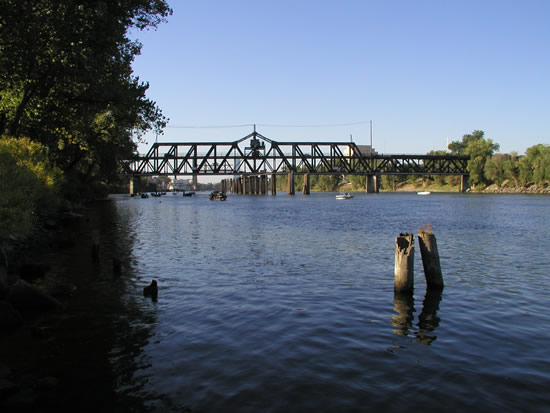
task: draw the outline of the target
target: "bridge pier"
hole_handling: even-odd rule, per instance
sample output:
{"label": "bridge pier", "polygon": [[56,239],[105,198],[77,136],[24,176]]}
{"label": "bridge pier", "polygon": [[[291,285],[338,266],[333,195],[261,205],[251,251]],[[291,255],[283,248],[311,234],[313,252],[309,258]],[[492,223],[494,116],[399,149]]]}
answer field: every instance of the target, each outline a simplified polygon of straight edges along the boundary
{"label": "bridge pier", "polygon": [[292,171],[290,171],[288,175],[288,195],[295,195],[294,176],[294,172]]}
{"label": "bridge pier", "polygon": [[303,179],[304,177],[303,183],[303,187],[302,191],[303,195],[309,195],[310,193],[310,179],[309,174],[304,174]]}
{"label": "bridge pier", "polygon": [[132,195],[134,194],[134,178],[132,177],[130,177],[129,182],[129,194]]}
{"label": "bridge pier", "polygon": [[198,186],[198,176],[197,174],[193,174],[192,179],[192,184],[193,190],[197,190]]}
{"label": "bridge pier", "polygon": [[377,175],[367,175],[366,184],[366,192],[369,193],[379,193],[380,181],[379,176]]}
{"label": "bridge pier", "polygon": [[271,194],[272,196],[276,196],[276,176],[275,174],[271,174]]}
{"label": "bridge pier", "polygon": [[467,190],[469,187],[469,175],[461,175],[461,179],[460,190],[462,193],[467,191]]}

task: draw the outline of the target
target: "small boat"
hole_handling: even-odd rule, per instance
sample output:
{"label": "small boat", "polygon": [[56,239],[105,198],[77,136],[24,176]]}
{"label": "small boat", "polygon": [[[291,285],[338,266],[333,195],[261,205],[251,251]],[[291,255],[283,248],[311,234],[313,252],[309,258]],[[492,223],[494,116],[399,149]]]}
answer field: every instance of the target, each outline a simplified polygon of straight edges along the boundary
{"label": "small boat", "polygon": [[147,193],[143,193],[140,195],[142,199],[150,198],[149,197],[149,195]]}
{"label": "small boat", "polygon": [[187,197],[195,195],[195,192],[193,191],[189,191],[185,190],[182,192],[182,196]]}
{"label": "small boat", "polygon": [[343,199],[341,200],[349,199],[353,199],[351,198],[355,197],[348,192],[344,192],[346,193],[341,193],[337,195],[336,194],[336,199]]}
{"label": "small boat", "polygon": [[429,191],[420,191],[422,192],[417,192],[417,195],[429,195],[432,193]]}
{"label": "small boat", "polygon": [[209,194],[209,199],[212,200],[225,201],[227,198],[226,194],[224,192],[218,191],[214,191]]}

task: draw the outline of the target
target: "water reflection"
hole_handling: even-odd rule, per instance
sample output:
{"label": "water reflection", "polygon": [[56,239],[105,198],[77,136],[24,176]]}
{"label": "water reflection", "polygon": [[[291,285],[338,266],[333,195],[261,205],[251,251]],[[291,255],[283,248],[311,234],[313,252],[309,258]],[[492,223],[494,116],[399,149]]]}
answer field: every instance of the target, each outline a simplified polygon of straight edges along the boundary
{"label": "water reflection", "polygon": [[412,294],[395,292],[394,297],[394,309],[397,314],[392,314],[392,325],[396,328],[392,331],[397,335],[407,336],[413,325],[413,314],[415,310],[414,305],[414,299]]}
{"label": "water reflection", "polygon": [[441,291],[431,291],[427,290],[424,300],[422,312],[419,316],[419,320],[418,324],[419,329],[415,334],[418,340],[422,344],[429,345],[438,338],[437,336],[428,334],[432,332],[439,326],[440,319],[437,314],[442,297]]}
{"label": "water reflection", "polygon": [[414,331],[413,323],[415,310],[414,305],[414,298],[412,294],[408,293],[394,293],[394,310],[397,314],[393,314],[391,324],[395,328],[393,331],[395,335],[408,336],[411,331],[420,344],[429,345],[438,338],[436,335],[432,334],[439,325],[440,319],[437,314],[442,297],[441,291],[427,291],[423,301],[422,311],[419,316],[419,319],[417,324],[418,330]]}

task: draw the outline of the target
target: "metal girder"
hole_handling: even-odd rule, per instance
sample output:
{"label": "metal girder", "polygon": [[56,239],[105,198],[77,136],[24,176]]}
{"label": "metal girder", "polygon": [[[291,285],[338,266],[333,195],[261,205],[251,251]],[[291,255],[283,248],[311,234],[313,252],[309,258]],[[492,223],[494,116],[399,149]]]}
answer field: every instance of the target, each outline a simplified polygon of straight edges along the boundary
{"label": "metal girder", "polygon": [[351,142],[277,142],[269,139],[256,132],[254,132],[237,141],[231,142],[202,142],[154,143],[146,155],[137,155],[135,159],[123,162],[126,173],[130,175],[235,175],[282,174],[292,171],[295,173],[377,175],[468,175],[467,164],[470,157],[450,155],[363,155],[355,143]]}

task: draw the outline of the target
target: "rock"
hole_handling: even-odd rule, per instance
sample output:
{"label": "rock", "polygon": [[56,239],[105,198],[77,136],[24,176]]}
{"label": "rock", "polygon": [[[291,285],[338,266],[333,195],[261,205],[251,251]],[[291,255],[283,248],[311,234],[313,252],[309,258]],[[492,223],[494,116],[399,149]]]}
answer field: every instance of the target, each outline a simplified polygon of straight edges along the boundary
{"label": "rock", "polygon": [[43,264],[26,263],[20,266],[18,273],[21,279],[26,281],[31,282],[39,278],[41,279],[45,278],[46,274],[50,269],[50,266]]}
{"label": "rock", "polygon": [[30,310],[46,310],[63,308],[60,302],[54,298],[46,294],[37,288],[23,280],[18,280],[11,288],[8,296],[8,300],[14,307],[20,311],[29,309]]}
{"label": "rock", "polygon": [[156,280],[152,280],[150,285],[146,287],[144,287],[143,292],[144,297],[150,297],[154,300],[156,300],[158,296],[158,289],[157,282]]}
{"label": "rock", "polygon": [[8,283],[8,277],[6,268],[2,266],[0,266],[0,299],[4,299],[7,296],[9,288]]}
{"label": "rock", "polygon": [[9,302],[5,301],[0,301],[0,333],[12,330],[18,327],[23,324],[23,319],[21,315]]}

